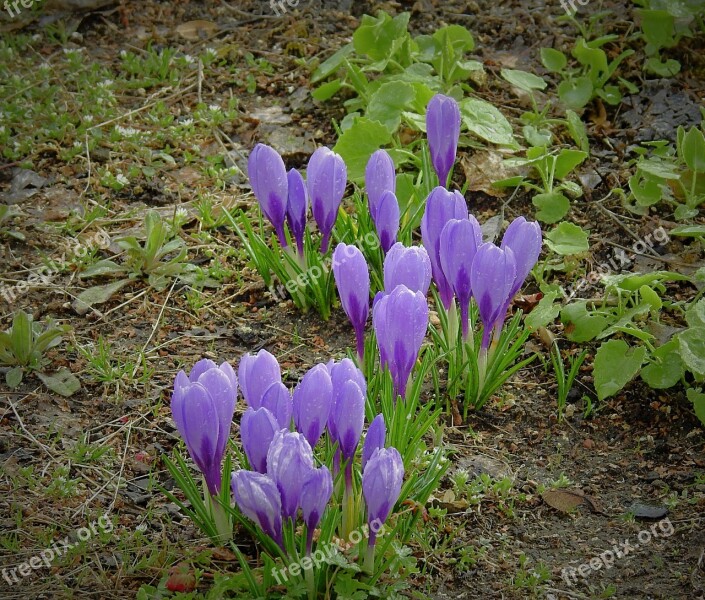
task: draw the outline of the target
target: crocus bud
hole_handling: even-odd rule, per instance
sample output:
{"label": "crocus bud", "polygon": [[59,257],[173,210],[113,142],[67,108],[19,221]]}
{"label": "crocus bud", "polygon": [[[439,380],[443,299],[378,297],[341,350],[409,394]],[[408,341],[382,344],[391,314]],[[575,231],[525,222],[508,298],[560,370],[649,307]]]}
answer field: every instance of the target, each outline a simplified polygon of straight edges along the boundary
{"label": "crocus bud", "polygon": [[282,247],[288,247],[284,231],[284,224],[287,205],[288,191],[286,168],[282,159],[278,152],[271,147],[263,144],[257,144],[251,153],[248,162],[248,174],[253,191],[263,213],[272,224]]}
{"label": "crocus bud", "polygon": [[260,408],[264,392],[274,383],[281,382],[281,374],[279,365],[275,357],[263,348],[254,356],[248,353],[241,358],[238,370],[240,385],[246,403],[253,408]]}
{"label": "crocus bud", "polygon": [[306,220],[308,208],[308,194],[306,186],[302,176],[299,171],[295,169],[291,169],[288,173],[287,177],[288,183],[288,196],[286,210],[286,219],[290,230],[296,242],[297,246],[298,254],[302,256],[304,252],[304,237],[306,226]]}
{"label": "crocus bud", "polygon": [[319,468],[311,470],[303,483],[300,502],[302,511],[303,519],[309,531],[312,532],[319,524],[333,491],[333,482],[331,474],[327,467],[324,465]]}
{"label": "crocus bud", "polygon": [[281,382],[275,382],[266,390],[262,397],[261,406],[268,409],[274,416],[280,427],[288,430],[290,426],[293,408],[291,394],[287,387]]}
{"label": "crocus bud", "polygon": [[276,432],[282,429],[273,414],[267,409],[263,407],[256,410],[250,407],[242,416],[240,430],[243,447],[251,468],[260,473],[267,473],[267,453],[271,442]]}
{"label": "crocus bud", "polygon": [[188,377],[182,370],[178,373],[175,381],[171,404],[172,415],[177,428],[186,445],[190,455],[203,475],[210,494],[215,495],[219,493],[221,486],[221,465],[225,452],[233,416],[237,394],[237,378],[232,368],[227,362],[218,367],[211,361],[206,359],[196,363]]}
{"label": "crocus bud", "polygon": [[419,246],[405,247],[402,243],[398,242],[391,247],[384,260],[384,289],[390,293],[397,285],[404,285],[413,291],[419,291],[425,296],[427,295],[431,279],[431,264],[429,256],[425,248]]}
{"label": "crocus bud", "polygon": [[463,339],[467,339],[468,333],[468,319],[469,305],[472,294],[470,276],[472,268],[472,263],[478,248],[482,243],[482,233],[481,228],[474,216],[470,215],[468,219],[457,220],[453,219],[449,220],[442,231],[440,243],[440,261],[445,276],[459,302],[460,307]]}
{"label": "crocus bud", "polygon": [[501,324],[505,318],[507,304],[516,276],[516,269],[514,255],[510,248],[501,249],[492,243],[484,243],[478,249],[475,255],[471,275],[471,286],[478,308],[483,327],[482,349],[486,351],[494,327]]}
{"label": "crocus bud", "polygon": [[342,157],[325,147],[316,150],[310,158],[307,168],[307,185],[313,214],[322,236],[320,252],[327,253],[330,235],[337,217],[339,207],[345,192],[347,180],[347,169]]}
{"label": "crocus bud", "polygon": [[511,248],[516,262],[516,278],[509,297],[514,297],[537,262],[541,251],[542,241],[541,229],[537,222],[528,222],[523,216],[515,219],[508,227],[502,239],[501,248]]}
{"label": "crocus bud", "polygon": [[395,167],[392,159],[386,150],[376,150],[371,156],[366,166],[365,175],[365,188],[367,194],[370,214],[374,222],[376,222],[377,216],[377,209],[383,195],[387,192],[396,192],[396,186]]}
{"label": "crocus bud", "polygon": [[386,253],[396,241],[400,225],[400,211],[398,202],[394,192],[389,191],[384,193],[379,202],[376,213],[375,226],[384,253]]}
{"label": "crocus bud", "polygon": [[337,413],[335,408],[342,394],[343,388],[346,382],[351,381],[355,382],[360,389],[365,398],[368,390],[364,375],[351,359],[345,358],[338,362],[332,360],[327,363],[326,367],[331,377],[333,392],[333,400],[327,426],[332,439],[337,440],[337,431],[335,427],[334,415]]}
{"label": "crocus bud", "polygon": [[363,255],[357,247],[340,243],[334,250],[332,268],[342,307],[350,320],[356,335],[358,356],[362,357],[364,350],[364,331],[369,312],[370,275],[367,263]]}
{"label": "crocus bud", "polygon": [[267,458],[267,473],[274,481],[281,495],[282,517],[295,519],[301,498],[302,485],[309,473],[314,468],[312,448],[301,433],[280,430],[275,435],[269,447]]}
{"label": "crocus bud", "polygon": [[373,420],[368,429],[363,446],[361,460],[361,464],[363,472],[367,463],[375,451],[384,447],[386,436],[386,427],[383,414],[379,413]]}
{"label": "crocus bud", "polygon": [[283,549],[282,532],[282,505],[280,493],[274,481],[266,475],[244,470],[238,470],[231,475],[231,486],[235,500],[241,512],[255,523]]}
{"label": "crocus bud", "polygon": [[[402,458],[395,447],[376,449],[366,464],[362,478],[362,485],[363,493],[367,507],[367,517],[369,528],[369,546],[374,546],[376,539],[376,534],[380,527],[387,519],[399,497],[404,476],[404,470]],[[372,526],[375,522],[378,526]]]}
{"label": "crocus bud", "polygon": [[343,460],[348,461],[353,458],[362,433],[365,413],[365,396],[356,383],[349,379],[343,386],[339,394],[331,416],[336,434],[334,439],[339,445]]}
{"label": "crocus bud", "polygon": [[315,447],[327,423],[329,416],[333,399],[333,390],[330,376],[324,364],[318,364],[308,371],[294,390],[293,397],[293,415],[296,429],[304,435],[311,447]]}
{"label": "crocus bud", "polygon": [[452,98],[438,93],[430,101],[427,107],[426,119],[428,143],[432,162],[441,186],[445,186],[450,172],[455,162],[461,123],[460,111],[457,102]]}
{"label": "crocus bud", "polygon": [[422,242],[428,253],[431,261],[432,275],[442,303],[446,310],[450,308],[453,297],[453,291],[444,274],[440,261],[440,239],[442,231],[448,221],[452,219],[467,219],[469,215],[465,200],[458,191],[450,192],[442,187],[437,187],[432,191],[427,199],[425,212],[421,224]]}
{"label": "crocus bud", "polygon": [[428,326],[428,306],[425,296],[420,292],[413,292],[403,285],[399,285],[390,293],[378,300],[373,310],[373,324],[376,334],[382,365],[389,368],[394,384],[395,397],[399,395],[404,398],[409,377],[416,361]]}

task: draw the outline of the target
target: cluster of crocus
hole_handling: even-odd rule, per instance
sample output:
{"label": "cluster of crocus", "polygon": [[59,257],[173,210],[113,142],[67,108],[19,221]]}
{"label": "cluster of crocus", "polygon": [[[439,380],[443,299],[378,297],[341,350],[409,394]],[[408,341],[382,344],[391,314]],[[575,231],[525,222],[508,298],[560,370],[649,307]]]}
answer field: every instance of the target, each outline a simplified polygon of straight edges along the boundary
{"label": "cluster of crocus", "polygon": [[[326,465],[316,467],[314,451],[326,430],[336,451],[332,469],[335,474],[342,470],[344,474],[342,533],[347,537],[356,522],[356,503],[353,487],[353,466],[363,430],[367,387],[362,371],[349,359],[316,365],[306,372],[292,395],[281,381],[281,371],[275,357],[264,349],[255,355],[245,354],[239,365],[240,385],[247,407],[240,424],[242,444],[251,470],[240,469],[232,474],[231,485],[235,501],[243,514],[252,520],[286,552],[283,529],[289,522],[294,523],[300,511],[307,530],[306,549],[310,553],[315,529],[319,524],[333,493],[333,476]],[[386,433],[383,416],[379,415],[371,424],[362,450],[363,478],[363,493],[368,509],[368,519],[384,523],[398,498],[404,471],[397,450],[384,448]],[[201,381],[204,368],[200,366],[192,373]],[[185,376],[180,374],[178,381],[181,390]],[[373,552],[375,537],[371,536],[371,546]],[[190,443],[188,451],[195,457]]]}
{"label": "cluster of crocus", "polygon": [[372,154],[367,164],[365,172],[365,184],[368,200],[369,211],[377,232],[383,252],[387,253],[396,241],[400,226],[400,207],[395,193],[396,187],[396,177],[394,164],[390,155],[384,150],[378,150]]}
{"label": "cluster of crocus", "polygon": [[305,183],[301,174],[293,168],[287,174],[283,159],[272,147],[262,144],[257,144],[251,153],[248,162],[248,174],[253,191],[263,213],[273,226],[282,248],[287,248],[288,244],[284,226],[286,222],[295,241],[299,257],[303,256],[306,225],[309,200],[314,218],[321,234],[321,253],[327,252],[331,234],[345,190],[347,179],[347,171],[345,163],[339,155],[324,147],[317,149],[310,157],[307,168],[307,179]]}

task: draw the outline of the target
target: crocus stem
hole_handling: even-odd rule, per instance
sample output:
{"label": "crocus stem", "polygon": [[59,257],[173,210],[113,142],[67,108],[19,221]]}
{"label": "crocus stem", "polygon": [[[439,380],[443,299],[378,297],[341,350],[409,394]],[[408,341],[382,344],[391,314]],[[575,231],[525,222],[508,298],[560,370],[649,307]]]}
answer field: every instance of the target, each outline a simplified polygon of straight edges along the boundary
{"label": "crocus stem", "polygon": [[458,330],[458,316],[456,307],[455,298],[453,298],[446,313],[448,326],[446,343],[449,350],[455,348],[457,342]]}
{"label": "crocus stem", "polygon": [[356,331],[356,341],[357,351],[359,362],[360,369],[364,364],[364,347],[365,343],[364,334],[364,328]]}
{"label": "crocus stem", "polygon": [[477,395],[476,404],[479,404],[482,394],[485,382],[487,367],[487,358],[488,360],[487,348],[483,346],[480,351],[478,359],[478,380]]}
{"label": "crocus stem", "polygon": [[232,527],[228,516],[225,510],[215,497],[212,496],[204,485],[204,500],[209,513],[213,520],[218,536],[217,541],[224,544],[232,539]]}
{"label": "crocus stem", "polygon": [[313,565],[309,568],[304,570],[304,574],[309,600],[316,600],[317,597],[315,583],[314,572]]}
{"label": "crocus stem", "polygon": [[347,460],[345,468],[345,486],[343,496],[343,509],[342,532],[342,538],[347,541],[354,527],[355,513],[355,501],[352,486],[352,460]]}
{"label": "crocus stem", "polygon": [[371,537],[370,542],[366,550],[363,568],[366,573],[372,575],[374,571],[374,563],[375,545]]}

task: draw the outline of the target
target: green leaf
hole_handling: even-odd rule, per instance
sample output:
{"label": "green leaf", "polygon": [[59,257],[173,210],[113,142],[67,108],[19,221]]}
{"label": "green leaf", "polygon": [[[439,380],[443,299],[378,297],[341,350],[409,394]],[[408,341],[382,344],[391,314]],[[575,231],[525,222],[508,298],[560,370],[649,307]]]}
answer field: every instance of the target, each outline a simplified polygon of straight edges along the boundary
{"label": "green leaf", "polygon": [[671,159],[663,159],[656,157],[653,158],[640,160],[637,164],[637,168],[638,170],[658,178],[665,179],[679,179],[680,175],[678,168],[674,161]]}
{"label": "green leaf", "polygon": [[311,78],[311,83],[315,84],[331,75],[334,72],[343,64],[346,58],[355,50],[352,42],[344,46],[323,62],[322,62],[314,72]]}
{"label": "green leaf", "polygon": [[9,388],[13,389],[20,385],[22,381],[24,375],[24,371],[22,366],[16,366],[6,372],[5,379],[7,384]]}
{"label": "green leaf", "polygon": [[528,72],[520,70],[508,69],[502,69],[500,73],[503,78],[511,84],[518,88],[531,93],[534,90],[542,90],[546,88],[547,84],[543,78]]}
{"label": "green leaf", "polygon": [[579,115],[572,110],[568,109],[566,112],[567,124],[570,135],[581,150],[587,154],[589,151],[589,141],[586,127]]}
{"label": "green leaf", "polygon": [[560,305],[555,302],[560,295],[558,291],[553,291],[546,294],[525,318],[525,325],[530,329],[537,329],[541,327],[545,327],[549,324],[555,321],[559,314],[561,309]]}
{"label": "green leaf", "polygon": [[568,213],[570,209],[570,201],[565,195],[559,192],[552,192],[536,194],[532,199],[532,203],[539,209],[536,214],[537,219],[549,224],[557,222],[564,218]]}
{"label": "green leaf", "polygon": [[580,150],[569,149],[565,149],[560,152],[556,158],[555,163],[554,177],[559,180],[563,179],[569,174],[587,158],[587,153]]}
{"label": "green leaf", "polygon": [[705,172],[705,138],[698,127],[693,127],[684,135],[681,147],[682,156],[688,167],[691,171]]}
{"label": "green leaf", "polygon": [[686,321],[690,327],[705,327],[705,298],[701,298],[697,303],[691,305],[686,312]]}
{"label": "green leaf", "polygon": [[347,166],[349,179],[357,183],[364,178],[364,171],[368,160],[373,152],[391,142],[392,137],[388,129],[380,123],[366,118],[357,118],[351,127],[341,135],[333,150],[342,156]]}
{"label": "green leaf", "polygon": [[116,293],[132,280],[127,279],[123,279],[103,286],[96,286],[86,289],[77,296],[73,303],[73,308],[80,314],[85,314],[93,305],[105,303]]}
{"label": "green leaf", "polygon": [[559,73],[563,71],[567,64],[567,58],[564,53],[552,48],[541,48],[540,52],[541,56],[541,60],[545,68],[549,71]]}
{"label": "green leaf", "polygon": [[602,281],[606,288],[614,287],[633,292],[645,285],[650,285],[654,283],[659,283],[673,281],[690,281],[689,277],[678,273],[666,271],[652,271],[654,272],[644,274],[640,273],[633,273],[610,275],[603,276]]}
{"label": "green leaf", "polygon": [[689,237],[700,237],[705,236],[705,225],[682,225],[670,230],[669,234],[671,235]]}
{"label": "green leaf", "polygon": [[647,177],[643,177],[639,172],[637,174],[629,178],[628,183],[630,190],[639,206],[650,206],[659,202],[662,198],[663,191],[660,184],[652,179]]}
{"label": "green leaf", "polygon": [[641,370],[641,377],[652,389],[665,389],[675,386],[680,380],[684,371],[684,365],[678,353],[678,341],[674,339],[656,349],[652,356],[652,361]]}
{"label": "green leaf", "polygon": [[630,348],[625,341],[612,339],[602,344],[596,353],[593,370],[595,387],[598,399],[602,400],[620,391],[639,371],[646,357],[646,350],[643,346]]}
{"label": "green leaf", "polygon": [[655,47],[655,49],[666,48],[672,47],[676,43],[675,32],[675,19],[667,10],[636,10],[641,20],[641,29],[648,43]]}
{"label": "green leaf", "polygon": [[701,423],[705,426],[705,394],[699,389],[690,388],[686,390],[687,398],[693,403],[694,411]]}
{"label": "green leaf", "polygon": [[342,83],[341,79],[337,78],[318,87],[317,89],[313,90],[311,94],[313,98],[319,101],[326,101],[335,95],[342,87]]}
{"label": "green leaf", "polygon": [[681,358],[686,366],[696,377],[701,378],[705,377],[705,327],[692,327],[687,329],[678,335],[678,339]]}
{"label": "green leaf", "polygon": [[371,120],[380,122],[386,127],[390,134],[394,133],[400,125],[402,112],[412,103],[416,95],[415,89],[411,84],[398,81],[391,81],[380,86],[370,99],[366,116]]}
{"label": "green leaf", "polygon": [[82,278],[96,277],[97,276],[106,275],[121,274],[126,272],[126,268],[118,264],[111,260],[105,259],[104,260],[100,260],[86,268],[81,275]]}
{"label": "green leaf", "polygon": [[380,11],[376,18],[369,15],[363,15],[360,26],[356,29],[353,35],[353,43],[355,51],[359,54],[368,56],[375,61],[384,60],[391,55],[395,40],[408,36],[407,29],[410,13],[402,13],[393,19],[387,13]]}
{"label": "green leaf", "polygon": [[561,310],[561,319],[565,326],[565,332],[568,339],[574,342],[585,342],[590,341],[602,332],[608,325],[610,321],[605,315],[593,314],[587,310],[587,303],[583,301],[568,305]]}
{"label": "green leaf", "polygon": [[485,101],[473,98],[469,98],[460,102],[460,108],[463,122],[469,131],[475,135],[489,142],[499,145],[518,148],[511,125],[504,115],[493,105]]}
{"label": "green leaf", "polygon": [[645,61],[644,68],[646,71],[657,75],[663,78],[668,78],[673,77],[679,73],[681,69],[681,63],[674,59],[669,59],[662,61],[659,57],[655,56],[649,58]]}
{"label": "green leaf", "polygon": [[549,248],[558,254],[565,256],[580,254],[589,250],[589,233],[578,226],[570,222],[564,221],[557,226],[550,232],[546,234],[546,243]]}
{"label": "green leaf", "polygon": [[593,96],[593,85],[589,77],[579,77],[562,81],[558,88],[559,99],[569,108],[576,110],[583,108],[589,103]]}
{"label": "green leaf", "polygon": [[33,341],[32,316],[20,310],[13,318],[11,333],[13,353],[16,357],[19,365],[28,366],[32,355]]}
{"label": "green leaf", "polygon": [[80,389],[80,382],[67,368],[62,368],[53,375],[37,372],[37,375],[48,388],[61,396],[68,397],[72,395]]}

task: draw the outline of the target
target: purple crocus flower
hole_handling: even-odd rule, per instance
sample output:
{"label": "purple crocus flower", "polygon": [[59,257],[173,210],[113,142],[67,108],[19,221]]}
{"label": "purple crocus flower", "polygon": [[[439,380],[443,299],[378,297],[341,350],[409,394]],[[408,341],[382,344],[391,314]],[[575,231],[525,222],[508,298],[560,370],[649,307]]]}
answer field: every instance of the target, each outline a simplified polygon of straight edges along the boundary
{"label": "purple crocus flower", "polygon": [[437,93],[430,101],[427,107],[426,119],[428,143],[432,162],[439,179],[440,185],[445,186],[450,172],[455,162],[461,123],[460,111],[457,103],[453,98]]}
{"label": "purple crocus flower", "polygon": [[283,549],[282,530],[282,505],[280,493],[275,482],[268,476],[263,474],[244,470],[239,470],[231,474],[231,487],[237,504],[242,513],[253,521]]}
{"label": "purple crocus flower", "polygon": [[374,548],[377,533],[388,517],[399,497],[404,476],[404,468],[402,459],[395,447],[376,449],[365,466],[362,478],[362,485],[363,493],[367,507],[367,517],[369,528],[369,546]]}
{"label": "purple crocus flower", "polygon": [[367,263],[363,255],[356,246],[339,243],[333,254],[332,268],[342,307],[350,320],[356,335],[358,357],[362,360],[364,350],[364,330],[369,314],[370,275]]}
{"label": "purple crocus flower", "polygon": [[351,359],[345,358],[338,362],[332,360],[327,363],[326,367],[330,375],[333,389],[333,400],[327,426],[332,439],[338,440],[338,434],[335,425],[336,406],[342,394],[343,387],[348,381],[352,381],[357,384],[365,398],[367,391],[367,386],[365,378],[362,372]]}
{"label": "purple crocus flower", "polygon": [[345,192],[347,180],[347,169],[342,157],[325,147],[316,150],[310,158],[307,168],[307,185],[312,207],[313,216],[317,223],[322,236],[320,251],[325,254],[328,249],[330,235],[337,217],[339,207]]}
{"label": "purple crocus flower", "polygon": [[328,420],[333,400],[333,389],[330,375],[324,364],[317,364],[307,372],[294,390],[293,397],[293,415],[296,429],[304,435],[311,447],[315,447],[323,432]]}
{"label": "purple crocus flower", "polygon": [[183,370],[178,373],[175,381],[171,404],[172,415],[177,428],[186,445],[190,455],[203,475],[210,494],[215,495],[219,493],[221,486],[221,467],[231,426],[237,395],[238,384],[236,375],[231,366],[225,362],[218,367],[212,360],[204,359],[196,363],[188,377]]}
{"label": "purple crocus flower", "polygon": [[486,350],[489,344],[493,328],[501,324],[505,318],[507,304],[516,276],[516,269],[514,255],[510,248],[501,249],[492,243],[484,243],[478,248],[473,261],[471,276],[471,287],[478,306],[480,318],[483,324],[482,350]]}
{"label": "purple crocus flower", "polygon": [[313,455],[311,447],[304,436],[299,433],[280,430],[275,435],[269,447],[267,458],[267,475],[275,482],[281,496],[282,509],[281,513],[284,518],[291,518],[295,520],[297,511],[300,505],[302,486],[308,475],[313,468]]}
{"label": "purple crocus flower", "polygon": [[467,340],[468,332],[468,319],[469,305],[472,294],[470,276],[472,268],[472,263],[478,248],[482,243],[482,233],[481,228],[474,216],[470,215],[468,219],[457,220],[453,219],[447,222],[441,234],[440,245],[440,261],[445,276],[459,302],[461,314],[463,340]]}
{"label": "purple crocus flower", "polygon": [[383,252],[386,253],[396,241],[400,225],[400,211],[398,202],[395,194],[391,191],[387,191],[382,196],[376,211],[375,225]]}
{"label": "purple crocus flower", "polygon": [[333,480],[330,472],[324,464],[321,468],[311,470],[303,483],[300,502],[302,511],[303,519],[307,528],[306,555],[310,554],[314,530],[318,526],[333,492]]}
{"label": "purple crocus flower", "polygon": [[241,358],[238,370],[240,385],[246,403],[253,408],[260,408],[264,392],[274,383],[281,382],[281,374],[280,367],[275,357],[263,348],[254,356],[248,353]]}
{"label": "purple crocus flower", "polygon": [[370,215],[375,223],[377,219],[377,209],[382,198],[385,192],[396,192],[396,180],[394,163],[391,157],[386,150],[381,149],[372,154],[366,166],[365,175],[365,188],[367,192]]}
{"label": "purple crocus flower", "polygon": [[288,196],[286,208],[286,220],[297,245],[298,254],[303,257],[304,249],[304,237],[306,226],[306,220],[308,208],[308,194],[306,186],[301,173],[297,170],[292,168],[288,173],[287,177],[288,183]]}
{"label": "purple crocus flower", "polygon": [[348,461],[350,466],[359,442],[364,424],[365,408],[365,396],[359,386],[353,380],[349,380],[344,383],[338,395],[330,420],[334,423],[335,436],[331,436],[339,445],[343,460]]}
{"label": "purple crocus flower", "polygon": [[420,246],[405,247],[402,243],[398,242],[391,247],[384,260],[384,290],[391,291],[398,285],[404,285],[413,291],[419,291],[426,297],[430,285],[432,269],[430,259],[426,249]]}
{"label": "purple crocus flower", "polygon": [[382,365],[389,368],[394,384],[395,397],[398,395],[404,398],[409,377],[416,361],[428,326],[429,313],[426,298],[421,292],[414,292],[402,284],[392,291],[379,299],[373,308],[373,324],[376,334]]}
{"label": "purple crocus flower", "polygon": [[291,422],[293,407],[291,394],[287,387],[281,382],[275,382],[266,390],[262,397],[261,406],[268,409],[274,416],[280,427],[288,430]]}
{"label": "purple crocus flower", "polygon": [[501,248],[511,248],[516,262],[516,278],[510,294],[512,298],[516,295],[530,272],[537,262],[541,251],[542,241],[541,229],[537,222],[529,222],[522,216],[515,219],[508,227],[502,239]]}
{"label": "purple crocus flower", "polygon": [[465,199],[458,191],[450,192],[442,187],[436,187],[430,194],[427,199],[425,212],[421,224],[422,242],[428,253],[431,263],[433,279],[435,283],[442,303],[445,309],[449,311],[453,297],[453,291],[444,274],[440,261],[440,239],[442,231],[448,221],[452,219],[467,219],[469,215]]}
{"label": "purple crocus flower", "polygon": [[287,243],[284,228],[285,215],[287,207],[288,187],[286,168],[282,159],[278,152],[271,147],[260,143],[256,145],[252,151],[248,160],[248,174],[253,191],[263,213],[272,224],[282,247],[287,248]]}
{"label": "purple crocus flower", "polygon": [[276,432],[282,429],[274,416],[267,408],[262,407],[256,410],[250,407],[242,416],[240,430],[243,447],[251,468],[260,473],[267,473],[267,453],[271,442]]}
{"label": "purple crocus flower", "polygon": [[379,413],[373,420],[368,429],[363,446],[361,460],[361,464],[363,472],[367,463],[375,451],[384,447],[386,436],[386,427],[383,414]]}

